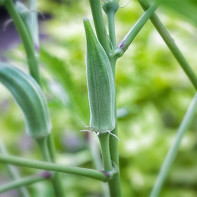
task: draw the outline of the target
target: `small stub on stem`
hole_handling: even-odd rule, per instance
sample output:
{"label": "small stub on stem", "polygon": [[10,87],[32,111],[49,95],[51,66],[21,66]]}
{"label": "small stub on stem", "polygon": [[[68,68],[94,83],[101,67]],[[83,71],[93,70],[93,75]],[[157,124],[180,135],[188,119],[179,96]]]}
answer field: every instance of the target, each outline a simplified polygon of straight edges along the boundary
{"label": "small stub on stem", "polygon": [[114,137],[118,140],[120,141],[120,140],[116,135],[111,132],[114,130],[106,130],[104,131],[98,130],[90,126],[85,126],[85,129],[79,131],[84,132],[95,132],[98,137],[101,133],[102,134],[108,133]]}

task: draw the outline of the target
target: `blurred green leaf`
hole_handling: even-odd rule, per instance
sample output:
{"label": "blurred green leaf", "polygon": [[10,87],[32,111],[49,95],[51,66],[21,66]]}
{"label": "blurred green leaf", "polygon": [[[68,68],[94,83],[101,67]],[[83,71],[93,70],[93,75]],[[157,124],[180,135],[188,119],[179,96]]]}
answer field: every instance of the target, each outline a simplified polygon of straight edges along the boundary
{"label": "blurred green leaf", "polygon": [[68,67],[64,61],[52,55],[48,52],[45,49],[41,48],[40,53],[40,58],[42,62],[48,70],[59,83],[65,90],[68,96],[70,101],[71,109],[73,109],[77,116],[78,116],[84,120],[84,122],[87,118],[87,111],[88,107],[79,96],[78,94],[80,91],[78,87],[76,86],[70,71]]}
{"label": "blurred green leaf", "polygon": [[188,20],[195,25],[197,25],[197,1],[195,0],[162,0],[161,2],[163,5],[164,6],[170,10],[178,14],[183,17],[187,20]]}

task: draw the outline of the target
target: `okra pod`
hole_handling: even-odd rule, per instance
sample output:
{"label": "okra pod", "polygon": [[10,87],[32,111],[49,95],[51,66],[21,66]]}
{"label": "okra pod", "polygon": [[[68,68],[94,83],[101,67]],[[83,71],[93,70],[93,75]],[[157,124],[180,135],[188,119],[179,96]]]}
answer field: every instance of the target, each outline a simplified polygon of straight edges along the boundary
{"label": "okra pod", "polygon": [[35,80],[29,75],[25,73],[19,69],[13,66],[8,65],[4,63],[0,63],[0,81],[11,93],[14,98],[15,101],[23,113],[26,125],[28,135],[36,139],[41,139],[45,137],[50,133],[51,129],[51,123],[49,115],[46,101],[41,89]]}
{"label": "okra pod", "polygon": [[86,35],[87,51],[86,55],[87,73],[87,81],[88,93],[90,112],[90,127],[94,130],[98,132],[104,132],[113,130],[115,126],[115,85],[114,78],[110,62],[108,56],[96,37],[92,28],[89,21],[85,18],[84,24]]}

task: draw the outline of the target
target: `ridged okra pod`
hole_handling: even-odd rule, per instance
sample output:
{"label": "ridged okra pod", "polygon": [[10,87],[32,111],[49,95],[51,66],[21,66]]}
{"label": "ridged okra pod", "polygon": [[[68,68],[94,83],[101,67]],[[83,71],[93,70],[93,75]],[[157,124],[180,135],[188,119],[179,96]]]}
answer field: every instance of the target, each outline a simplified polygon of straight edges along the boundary
{"label": "ridged okra pod", "polygon": [[19,69],[13,66],[8,65],[4,63],[0,63],[0,81],[11,93],[19,107],[23,113],[27,130],[28,135],[36,139],[41,139],[45,137],[50,133],[51,129],[51,122],[49,116],[47,105],[46,101],[41,89],[40,88],[36,81],[29,75],[25,73]]}
{"label": "ridged okra pod", "polygon": [[114,129],[115,125],[115,108],[114,110],[115,102],[115,84],[112,70],[110,62],[108,56],[96,37],[92,28],[89,21],[85,18],[84,23],[86,35],[87,51],[86,55],[87,73],[87,78],[88,94],[90,110],[90,127],[94,129],[95,131],[100,132],[110,131]]}

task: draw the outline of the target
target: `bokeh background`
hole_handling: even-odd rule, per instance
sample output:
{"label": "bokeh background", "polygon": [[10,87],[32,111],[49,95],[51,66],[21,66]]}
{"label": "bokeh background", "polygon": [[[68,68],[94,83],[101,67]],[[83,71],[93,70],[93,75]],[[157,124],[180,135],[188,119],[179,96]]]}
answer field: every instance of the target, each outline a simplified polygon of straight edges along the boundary
{"label": "bokeh background", "polygon": [[[145,197],[149,195],[160,168],[170,146],[173,142],[176,132],[195,92],[194,88],[180,67],[151,23],[147,22],[125,54],[117,63],[116,79],[117,93],[118,121],[120,144],[120,167],[123,197]],[[92,21],[88,0],[39,0],[38,5],[40,36],[41,45],[40,54],[40,67],[43,87],[48,103],[53,126],[52,131],[57,149],[58,163],[83,167],[94,168],[92,157],[87,140],[88,135],[81,131],[89,122],[89,113],[86,80],[85,51],[85,37],[82,18],[87,17]],[[197,125],[196,116],[182,141],[178,154],[166,180],[160,196],[165,197],[197,197],[197,191]],[[14,102],[10,93],[0,84],[0,137],[6,146],[10,154],[17,155],[23,157],[41,160],[40,152],[35,142],[26,135],[22,114]],[[196,54],[197,32],[195,21],[180,12],[178,13],[166,7],[160,7],[157,12],[162,21],[168,29],[195,72],[197,63]],[[5,22],[10,18],[5,10],[0,6],[0,55],[1,61],[6,61],[27,71],[24,49],[12,22],[5,28]],[[62,177],[68,197],[99,197],[103,196],[100,182],[87,178],[73,175],[63,174]],[[136,0],[120,0],[121,7],[116,16],[117,43],[121,40],[144,12]],[[50,183],[45,182],[28,186],[29,190],[34,197],[52,197],[53,193]],[[3,184],[11,180],[4,165],[0,163],[0,183]],[[26,168],[19,168],[20,173],[23,177],[39,171]],[[18,196],[17,189],[0,195],[2,197]],[[92,143],[98,142],[94,134],[90,134]]]}

